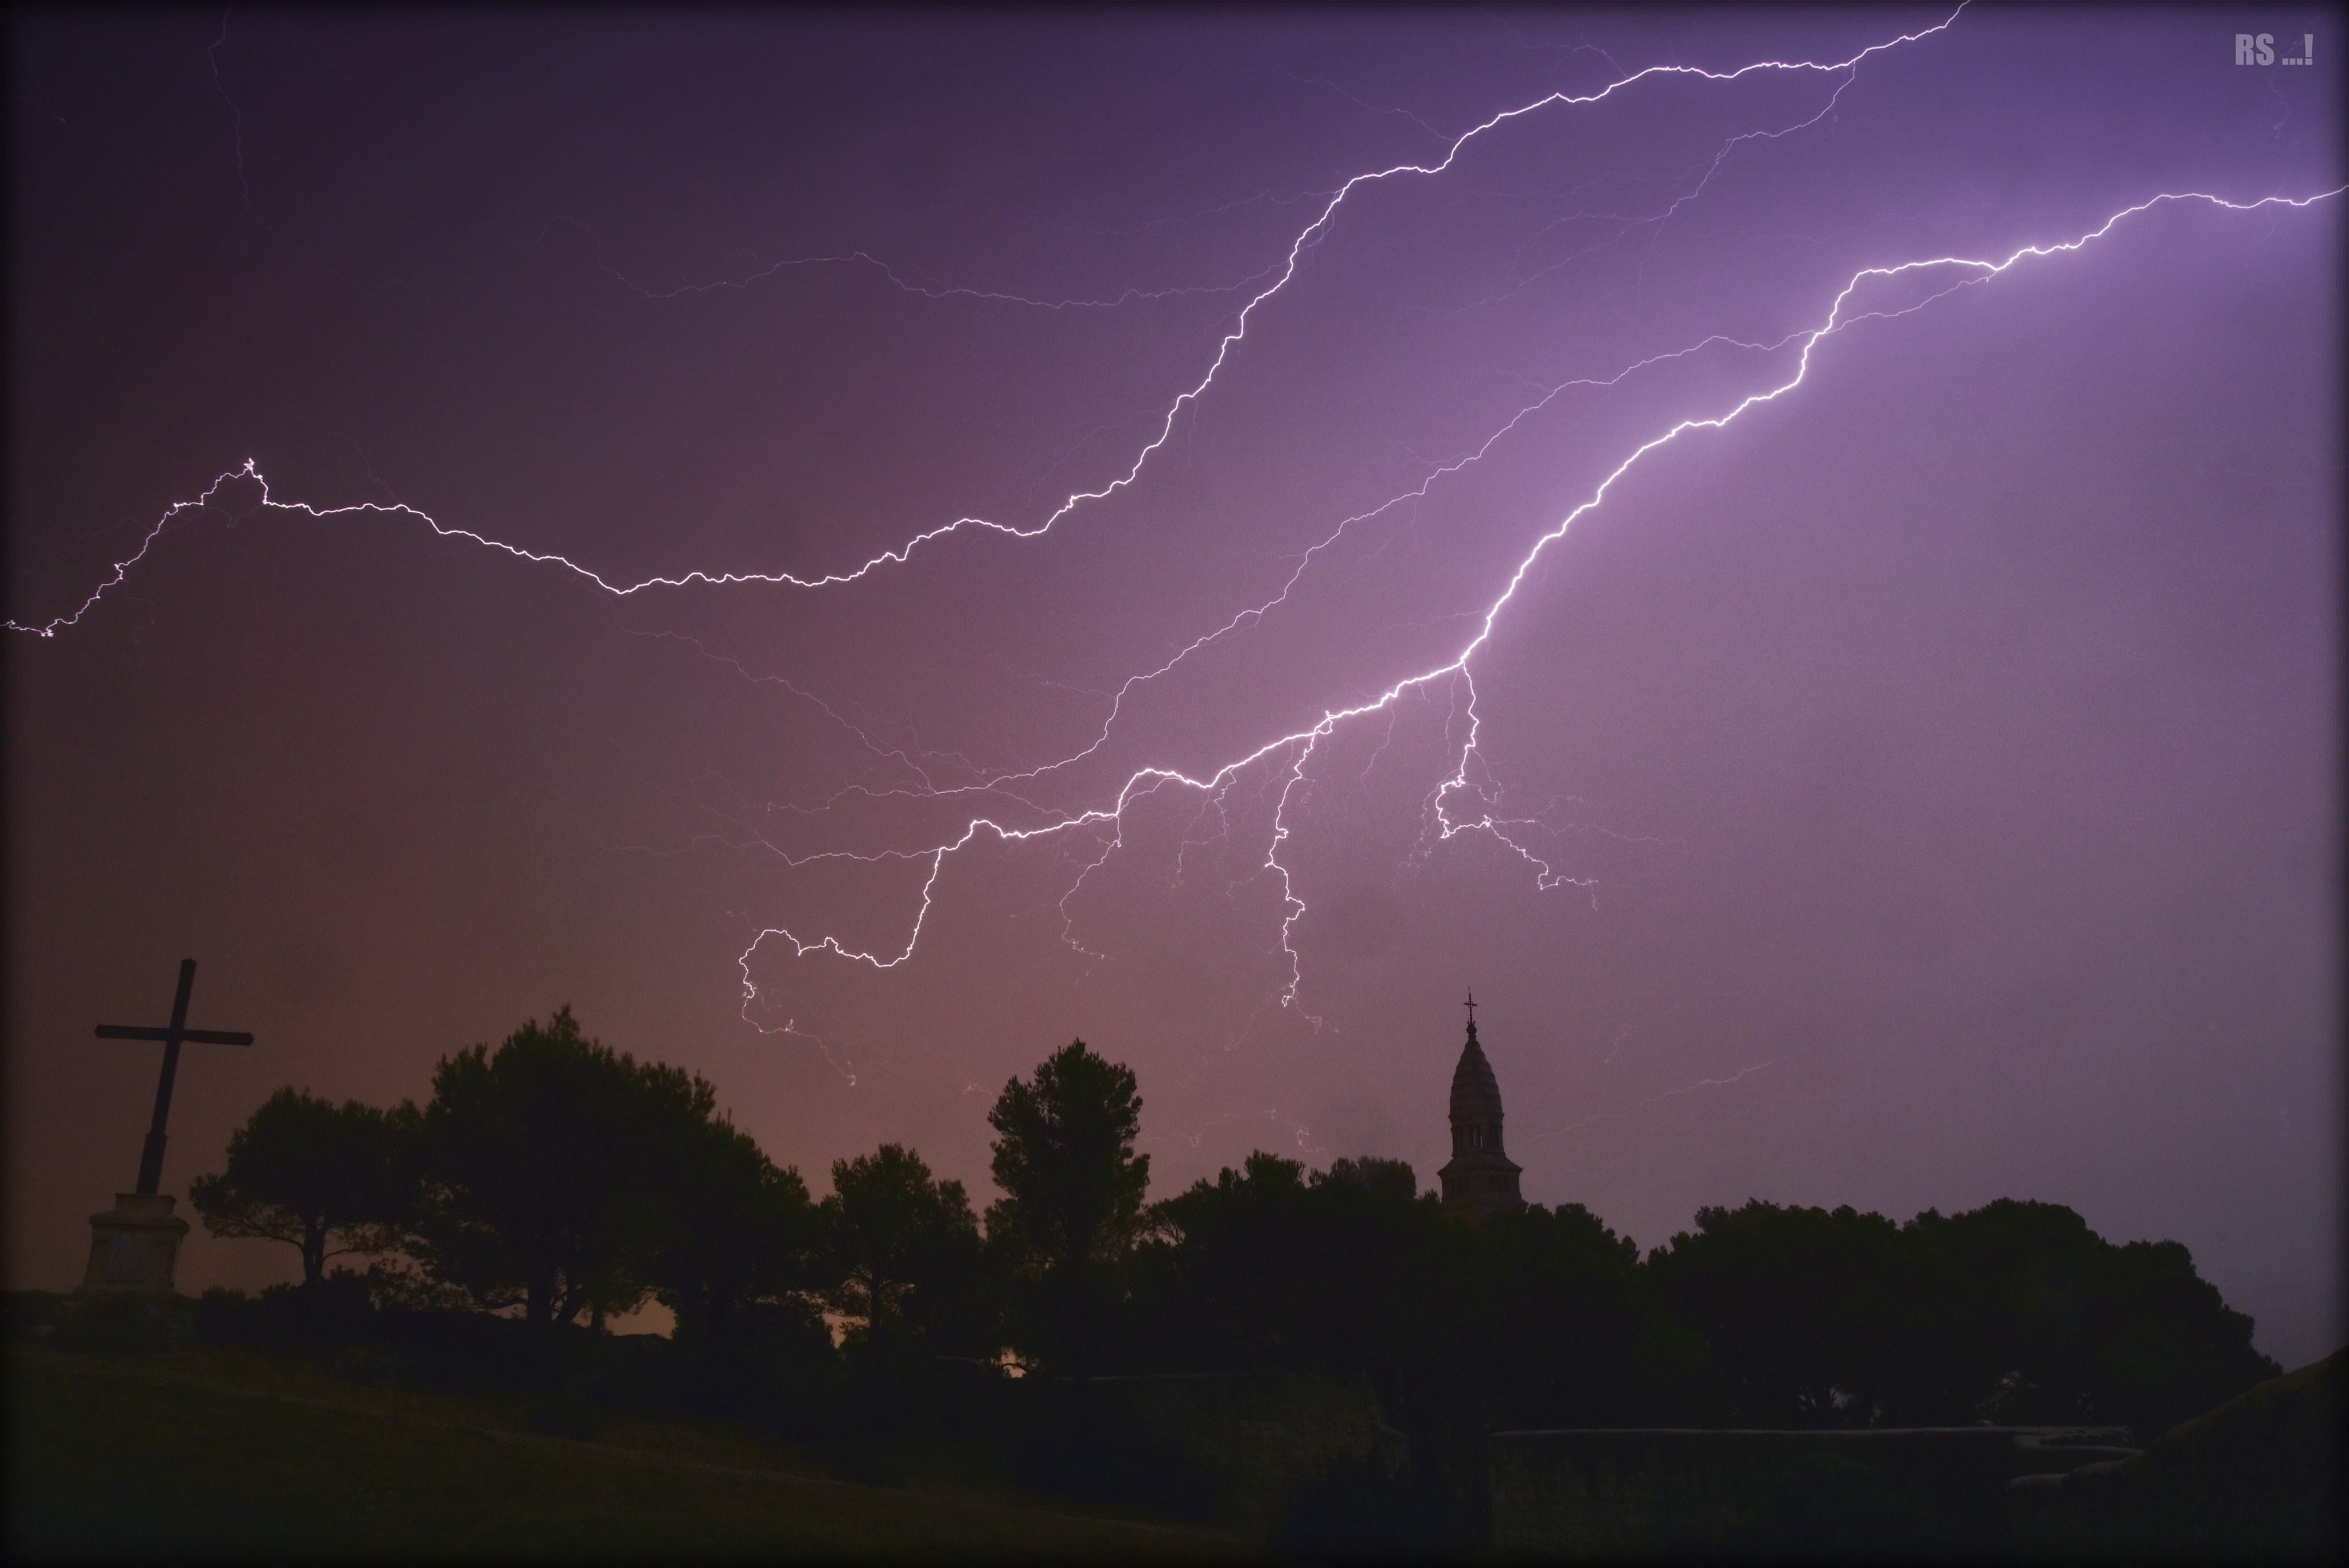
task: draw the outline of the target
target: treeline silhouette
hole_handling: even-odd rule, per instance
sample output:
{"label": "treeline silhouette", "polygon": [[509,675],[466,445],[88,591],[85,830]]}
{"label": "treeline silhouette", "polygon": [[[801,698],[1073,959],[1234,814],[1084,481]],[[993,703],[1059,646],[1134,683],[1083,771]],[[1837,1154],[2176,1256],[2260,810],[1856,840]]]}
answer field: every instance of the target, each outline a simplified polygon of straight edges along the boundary
{"label": "treeline silhouette", "polygon": [[[1324,1171],[1266,1153],[1153,1205],[1135,1075],[1076,1041],[1007,1085],[990,1110],[997,1197],[984,1210],[901,1145],[833,1163],[823,1199],[719,1113],[707,1081],[586,1039],[568,1010],[439,1063],[428,1104],[383,1109],[279,1090],[233,1136],[223,1169],[193,1184],[191,1199],[215,1235],[274,1239],[299,1249],[304,1281],[253,1300],[212,1291],[197,1309],[202,1331],[224,1338],[326,1340],[409,1369],[530,1385],[554,1430],[586,1429],[597,1404],[715,1413],[833,1445],[855,1470],[892,1475],[993,1453],[1019,1478],[1071,1491],[1206,1511],[1215,1481],[1087,1392],[1154,1375],[1252,1375],[1367,1386],[1408,1451],[1408,1481],[1364,1467],[1329,1478],[1316,1504],[1395,1544],[1475,1509],[1485,1432],[1570,1426],[1857,1427],[2125,1422],[2147,1438],[2280,1372],[2177,1242],[2109,1244],[2065,1207],[2016,1200],[1909,1220],[1762,1203],[1699,1210],[1694,1227],[1645,1255],[1580,1205],[1533,1206],[1476,1223],[1446,1212],[1402,1161],[1340,1158]],[[669,1340],[597,1332],[649,1299],[675,1314]]]}

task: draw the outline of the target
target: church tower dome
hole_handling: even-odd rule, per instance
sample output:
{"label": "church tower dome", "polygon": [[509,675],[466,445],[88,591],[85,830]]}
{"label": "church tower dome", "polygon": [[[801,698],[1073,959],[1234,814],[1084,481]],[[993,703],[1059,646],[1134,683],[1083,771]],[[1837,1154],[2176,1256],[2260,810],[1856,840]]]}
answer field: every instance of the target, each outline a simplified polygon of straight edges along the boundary
{"label": "church tower dome", "polygon": [[1444,1208],[1480,1219],[1500,1210],[1524,1207],[1519,1184],[1521,1168],[1507,1158],[1503,1147],[1503,1106],[1497,1080],[1477,1038],[1471,992],[1465,1044],[1451,1083],[1452,1158],[1439,1172]]}

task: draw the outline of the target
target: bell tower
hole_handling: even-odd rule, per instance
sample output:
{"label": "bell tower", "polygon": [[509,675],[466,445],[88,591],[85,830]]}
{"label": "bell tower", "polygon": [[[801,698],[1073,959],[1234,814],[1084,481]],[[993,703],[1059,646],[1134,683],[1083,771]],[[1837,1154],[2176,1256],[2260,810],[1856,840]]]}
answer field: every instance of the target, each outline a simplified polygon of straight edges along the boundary
{"label": "bell tower", "polygon": [[1469,1011],[1465,1044],[1453,1078],[1450,1097],[1452,1158],[1439,1172],[1444,1208],[1478,1219],[1524,1205],[1519,1185],[1521,1168],[1507,1158],[1503,1147],[1503,1106],[1496,1079],[1477,1038],[1473,990],[1465,1004]]}

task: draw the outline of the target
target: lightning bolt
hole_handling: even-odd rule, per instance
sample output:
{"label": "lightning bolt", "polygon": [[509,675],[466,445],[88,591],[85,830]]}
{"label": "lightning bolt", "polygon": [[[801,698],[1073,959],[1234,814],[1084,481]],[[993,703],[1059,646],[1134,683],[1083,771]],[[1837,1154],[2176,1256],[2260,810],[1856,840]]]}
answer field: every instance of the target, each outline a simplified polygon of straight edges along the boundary
{"label": "lightning bolt", "polygon": [[[1452,801],[1471,792],[1469,771],[1478,762],[1482,721],[1476,711],[1471,662],[1491,639],[1504,612],[1537,561],[1646,457],[1692,431],[1723,430],[1755,408],[1773,403],[1805,384],[1820,342],[1851,326],[1912,315],[1958,290],[1994,280],[2024,262],[2075,253],[2108,234],[2125,220],[2164,204],[2199,202],[2241,213],[2276,207],[2303,209],[2349,191],[2346,186],[2313,195],[2236,202],[2204,192],[2164,192],[2124,207],[2076,239],[2021,246],[2002,258],[1940,255],[1862,268],[1836,293],[1818,324],[1785,338],[1777,347],[1796,347],[1792,371],[1775,384],[1739,399],[1721,413],[1684,418],[1636,447],[1599,481],[1588,496],[1536,538],[1485,609],[1475,633],[1450,660],[1397,680],[1367,701],[1326,709],[1313,723],[1275,738],[1200,776],[1166,767],[1145,767],[1131,774],[1111,805],[1068,814],[1042,826],[1017,829],[985,816],[972,818],[959,838],[926,852],[934,857],[913,931],[903,949],[887,958],[845,949],[830,936],[809,942],[779,927],[762,930],[740,957],[748,986],[750,962],[768,937],[784,937],[800,958],[820,950],[887,970],[912,957],[946,858],[984,832],[1009,843],[1102,826],[1118,830],[1130,802],[1170,784],[1215,797],[1257,763],[1278,761],[1280,783],[1264,866],[1278,878],[1284,912],[1278,943],[1290,970],[1280,1004],[1296,1006],[1302,964],[1292,940],[1296,922],[1308,911],[1278,852],[1292,832],[1286,815],[1317,746],[1345,722],[1391,709],[1404,695],[1455,680],[1466,689],[1468,729],[1454,771],[1430,793],[1429,808],[1438,843],[1472,831],[1494,837],[1537,869],[1538,886],[1590,885],[1560,876],[1506,830],[1515,825],[1491,814],[1454,815]],[[1936,279],[1927,296],[1891,309],[1852,309],[1854,296],[1869,285],[1914,276]],[[1122,842],[1122,833],[1089,867],[1095,870]],[[1011,777],[1033,777],[1056,764]]]}
{"label": "lightning bolt", "polygon": [[1724,1087],[1742,1082],[1778,1064],[1778,1058],[1774,1057],[1754,1064],[1723,1077],[1708,1077],[1650,1096],[1619,1112],[1600,1113],[1572,1122],[1546,1133],[1530,1135],[1523,1140],[1527,1143],[1562,1137],[1602,1122],[1625,1120],[1650,1107],[1709,1088]]}
{"label": "lightning bolt", "polygon": [[[831,708],[824,710],[878,753],[896,756],[920,783],[913,790],[861,792],[932,797],[989,793],[1028,808],[1025,821],[979,815],[934,843],[868,852],[827,850],[798,855],[760,841],[789,868],[834,861],[926,867],[904,943],[886,949],[852,947],[834,934],[802,936],[782,926],[764,926],[740,954],[744,1018],[768,1033],[801,1033],[790,1022],[774,1030],[750,1018],[761,995],[751,969],[769,941],[788,944],[795,960],[822,955],[885,971],[906,963],[918,949],[949,859],[982,837],[1006,844],[1086,836],[1097,846],[1060,901],[1065,940],[1097,960],[1075,940],[1068,900],[1123,846],[1127,808],[1168,788],[1198,794],[1204,818],[1243,776],[1262,766],[1275,792],[1262,870],[1278,883],[1282,912],[1277,941],[1288,971],[1279,1004],[1296,1008],[1304,976],[1294,929],[1309,910],[1281,851],[1295,831],[1290,818],[1322,742],[1350,722],[1393,710],[1403,696],[1447,691],[1466,723],[1451,772],[1430,791],[1424,805],[1429,847],[1471,833],[1489,836],[1532,867],[1538,889],[1593,884],[1561,874],[1523,840],[1538,820],[1498,815],[1496,784],[1478,749],[1483,727],[1472,667],[1537,561],[1650,454],[1693,431],[1719,430],[1804,384],[1820,342],[1853,325],[1909,316],[1960,289],[1997,278],[2022,263],[2080,251],[2129,218],[2166,203],[2201,202],[2239,213],[2276,207],[2302,209],[2339,195],[2345,187],[2312,195],[2240,202],[2200,192],[2162,192],[2119,210],[2073,240],[2023,246],[2002,257],[1931,256],[1860,269],[1835,293],[1816,325],[1766,344],[1716,337],[1637,361],[1610,377],[1558,383],[1522,408],[1470,454],[1432,470],[1417,486],[1343,521],[1302,556],[1278,595],[1238,614],[1117,688],[1098,737],[1078,753],[1032,768],[941,788],[905,750],[885,748]],[[1326,707],[1311,723],[1276,736],[1203,774],[1152,764],[1131,771],[1106,804],[1047,813],[1013,788],[1094,756],[1112,737],[1131,691],[1167,675],[1194,653],[1264,619],[1285,602],[1320,554],[1353,527],[1416,498],[1483,457],[1571,387],[1606,387],[1659,363],[1724,348],[1769,357],[1793,350],[1790,370],[1718,412],[1682,419],[1630,450],[1574,508],[1534,537],[1453,657],[1352,704]],[[1203,400],[1247,337],[1258,311],[1290,285],[1305,253],[1328,236],[1343,204],[1359,188],[1402,177],[1443,175],[1477,137],[1546,109],[1597,104],[1651,77],[1682,76],[1725,83],[1764,72],[1843,74],[1834,98],[1811,119],[1777,130],[1747,132],[1726,142],[1689,191],[1648,222],[1660,223],[1697,196],[1735,146],[1757,137],[1786,135],[1828,115],[1857,67],[1871,56],[1932,36],[1955,24],[1962,6],[1939,24],[1875,44],[1839,62],[1763,61],[1725,71],[1664,64],[1625,74],[1587,95],[1556,92],[1495,114],[1458,135],[1435,161],[1400,163],[1350,177],[1292,238],[1280,262],[1238,285],[1174,292],[1237,292],[1271,276],[1237,312],[1203,373],[1166,406],[1156,431],[1113,479],[1071,493],[1031,526],[970,515],[925,530],[854,566],[825,573],[698,571],[618,583],[558,553],[535,551],[440,521],[402,502],[326,507],[276,499],[253,460],[217,477],[198,498],[172,505],[76,609],[41,625],[7,620],[7,628],[47,639],[75,625],[126,579],[175,521],[211,505],[224,485],[247,479],[260,488],[262,509],[312,517],[402,516],[446,537],[570,573],[620,598],[654,589],[757,584],[813,590],[851,585],[938,540],[968,530],[1034,540],[1079,509],[1129,489],[1172,437],[1182,414]],[[789,266],[869,265],[907,291],[1063,308],[1105,307],[1155,296],[1133,289],[1112,299],[1059,301],[909,283],[884,262],[862,253],[778,263],[748,278],[695,288],[742,287]],[[1868,286],[1909,278],[1930,283],[1925,297],[1891,306],[1860,309],[1854,299]]]}
{"label": "lightning bolt", "polygon": [[[930,528],[850,569],[808,577],[787,572],[758,573],[689,571],[678,576],[653,576],[634,583],[616,583],[558,553],[533,551],[469,530],[443,525],[415,507],[367,504],[323,509],[271,501],[264,483],[264,505],[323,518],[366,513],[403,514],[423,523],[440,536],[461,539],[534,564],[564,567],[614,596],[628,597],[651,588],[752,584],[812,588],[847,586],[885,566],[901,565],[923,546],[968,530],[990,532],[1020,540],[1040,537],[1081,506],[1107,499],[1134,484],[1152,456],[1166,446],[1183,412],[1202,400],[1244,338],[1256,311],[1284,290],[1295,275],[1303,254],[1327,234],[1340,207],[1357,189],[1406,175],[1436,176],[1448,171],[1469,144],[1496,128],[1552,107],[1579,107],[1599,103],[1647,78],[1682,76],[1725,83],[1763,72],[1846,73],[1876,54],[1939,34],[1954,24],[1963,5],[1940,23],[1867,47],[1840,62],[1763,61],[1723,72],[1671,64],[1651,66],[1619,78],[1595,92],[1578,96],[1558,91],[1495,114],[1457,136],[1439,161],[1425,164],[1406,162],[1354,175],[1330,195],[1319,213],[1292,239],[1274,281],[1250,298],[1219,343],[1204,375],[1167,406],[1156,435],[1141,448],[1123,474],[1094,489],[1071,492],[1042,522],[1030,527],[969,515]],[[144,556],[150,545],[183,512],[199,508],[231,478],[262,478],[250,459],[240,468],[221,475],[196,503],[181,503],[168,510],[135,552],[72,613],[38,627],[9,619],[7,628],[47,637],[76,623]],[[885,266],[861,252],[847,257],[812,258],[821,261],[863,260]]]}

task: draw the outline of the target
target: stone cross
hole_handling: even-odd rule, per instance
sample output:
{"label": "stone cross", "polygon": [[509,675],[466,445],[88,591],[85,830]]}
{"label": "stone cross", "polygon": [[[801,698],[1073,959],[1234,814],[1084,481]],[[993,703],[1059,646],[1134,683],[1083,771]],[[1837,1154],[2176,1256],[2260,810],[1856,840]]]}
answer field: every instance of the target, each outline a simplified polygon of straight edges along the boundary
{"label": "stone cross", "polygon": [[161,1163],[166,1142],[166,1127],[181,1042],[249,1046],[254,1038],[250,1033],[195,1030],[185,1027],[196,963],[192,959],[184,959],[181,964],[171,1023],[161,1028],[99,1024],[94,1031],[97,1038],[160,1041],[165,1045],[150,1128],[143,1147],[136,1195],[155,1195],[159,1190]]}
{"label": "stone cross", "polygon": [[92,1245],[81,1294],[119,1292],[168,1294],[174,1290],[177,1251],[191,1227],[172,1213],[173,1199],[159,1192],[168,1116],[181,1043],[251,1045],[251,1033],[189,1029],[186,1021],[195,969],[194,960],[182,960],[171,1023],[161,1028],[99,1024],[95,1031],[98,1038],[160,1041],[165,1046],[150,1130],[145,1139],[136,1192],[118,1194],[114,1210],[91,1216]]}

